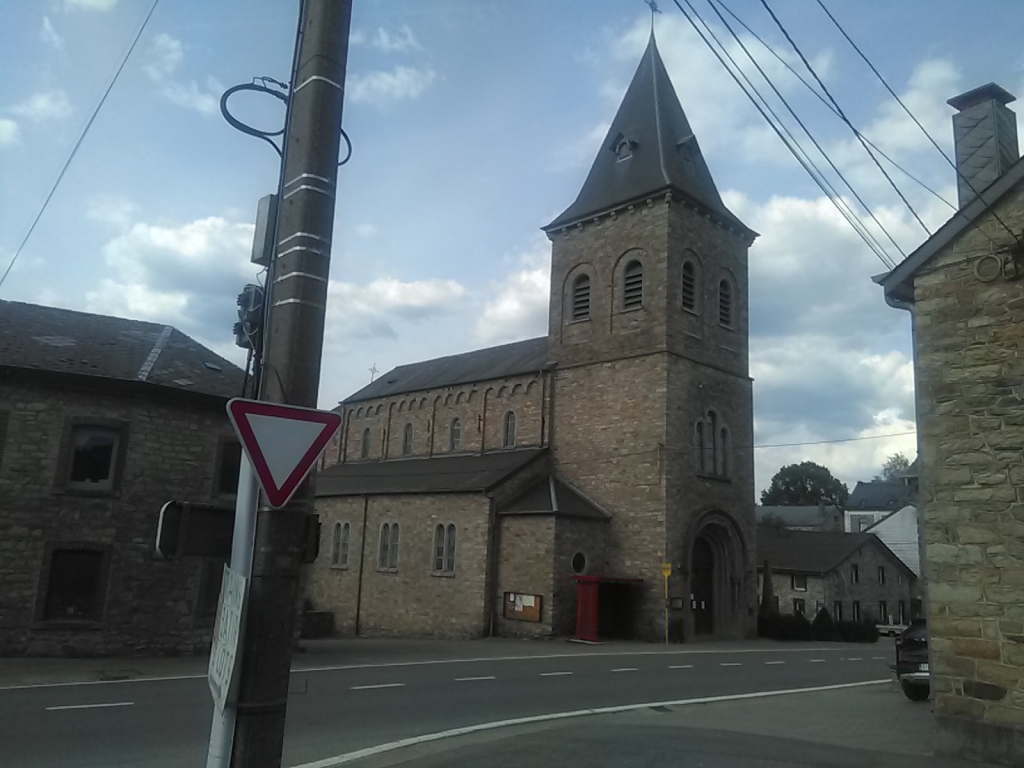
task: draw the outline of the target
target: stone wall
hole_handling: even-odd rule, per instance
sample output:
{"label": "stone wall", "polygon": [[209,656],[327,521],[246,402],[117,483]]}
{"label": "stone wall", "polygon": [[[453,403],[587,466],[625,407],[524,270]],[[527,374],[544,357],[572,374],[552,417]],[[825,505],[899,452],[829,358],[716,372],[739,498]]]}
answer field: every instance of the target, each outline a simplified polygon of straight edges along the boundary
{"label": "stone wall", "polygon": [[[921,493],[924,511],[932,665],[936,709],[944,749],[996,760],[1018,761],[1024,749],[1024,498],[1024,404],[1021,383],[1024,372],[1024,282],[1004,279],[991,242],[1004,243],[1009,235],[991,216],[986,216],[940,252],[915,276],[913,309],[917,384],[917,410],[921,463]],[[998,216],[1016,233],[1024,227],[1024,195],[1018,187],[996,205]]]}
{"label": "stone wall", "polygon": [[585,562],[580,574],[601,576],[609,573],[609,564],[606,553],[609,531],[608,521],[561,517],[556,520],[554,567],[553,575],[554,613],[552,619],[553,632],[558,635],[575,635],[576,605],[576,583],[572,577],[576,572],[573,563],[574,556],[578,553],[583,555]]}
{"label": "stone wall", "polygon": [[[214,484],[220,441],[235,439],[220,400],[166,399],[142,394],[122,395],[60,387],[54,384],[10,378],[0,382],[0,413],[7,413],[0,448],[0,654],[77,655],[192,652],[209,646],[213,618],[210,597],[216,601],[221,564],[204,565],[196,560],[164,561],[155,555],[155,538],[160,507],[168,500],[216,501]],[[48,567],[53,550],[71,547],[103,551],[105,589],[97,622],[43,620]],[[120,422],[126,443],[120,484],[113,492],[79,491],[66,487],[69,426],[73,418],[85,424]]]}
{"label": "stone wall", "polygon": [[[555,517],[546,515],[503,515],[500,519],[496,614],[495,626],[499,635],[508,636],[537,637],[552,635],[553,630],[553,612],[555,541]],[[541,596],[541,619],[540,623],[504,618],[503,613],[504,595],[510,592],[537,595]]]}

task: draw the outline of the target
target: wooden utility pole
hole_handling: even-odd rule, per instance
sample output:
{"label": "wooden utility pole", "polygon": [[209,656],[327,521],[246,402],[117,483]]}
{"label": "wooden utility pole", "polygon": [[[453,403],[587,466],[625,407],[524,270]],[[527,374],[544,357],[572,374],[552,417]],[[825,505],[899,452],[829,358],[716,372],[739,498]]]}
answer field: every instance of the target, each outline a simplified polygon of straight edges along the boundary
{"label": "wooden utility pole", "polygon": [[[317,406],[336,192],[336,184],[352,0],[303,0],[293,76],[289,95],[275,253],[267,278],[268,302],[259,399],[308,407]],[[234,768],[275,768],[281,764],[291,660],[299,598],[300,577],[309,515],[313,512],[312,482],[308,480],[285,509],[259,509],[243,643],[236,720],[231,763]]]}

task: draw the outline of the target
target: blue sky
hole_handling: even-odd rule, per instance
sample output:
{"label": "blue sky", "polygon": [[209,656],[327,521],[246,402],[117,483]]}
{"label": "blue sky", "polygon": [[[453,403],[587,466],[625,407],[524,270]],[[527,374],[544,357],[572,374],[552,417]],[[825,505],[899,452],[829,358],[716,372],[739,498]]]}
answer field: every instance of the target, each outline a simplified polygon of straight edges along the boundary
{"label": "blue sky", "polygon": [[[327,408],[369,380],[368,370],[545,333],[549,246],[539,229],[573,201],[647,41],[650,14],[640,0],[520,0],[355,0],[344,124],[354,144],[354,159],[341,170],[321,402]],[[298,2],[163,0],[0,296],[172,324],[238,361],[230,336],[235,295],[256,273],[247,263],[256,201],[276,184],[277,157],[268,147],[227,127],[216,109],[223,88],[259,75],[287,79]],[[913,383],[908,316],[885,305],[870,276],[884,269],[799,168],[670,2],[656,21],[660,49],[719,188],[732,210],[762,235],[751,250],[751,372],[755,379],[756,443],[776,444],[898,433],[913,430]],[[150,5],[149,0],[25,0],[4,4],[0,36],[0,269],[6,266]],[[949,97],[991,80],[1024,95],[1024,60],[1015,32],[1020,13],[1014,0],[986,0],[975,15],[959,0],[829,2],[828,6],[944,147],[950,145]],[[898,108],[812,0],[775,0],[771,4],[857,127],[948,199],[955,200],[952,170]],[[907,253],[925,236],[841,123],[749,36],[741,37]],[[807,459],[823,462],[848,483],[869,478],[895,449],[914,455],[913,436],[839,444],[756,450],[759,489],[782,463]],[[758,0],[729,0],[726,4],[790,62],[800,63]],[[895,170],[894,177],[932,229],[951,211]],[[277,126],[282,116],[278,102],[245,97],[237,100],[238,114],[262,126]],[[724,35],[706,0],[696,0],[696,8]]]}

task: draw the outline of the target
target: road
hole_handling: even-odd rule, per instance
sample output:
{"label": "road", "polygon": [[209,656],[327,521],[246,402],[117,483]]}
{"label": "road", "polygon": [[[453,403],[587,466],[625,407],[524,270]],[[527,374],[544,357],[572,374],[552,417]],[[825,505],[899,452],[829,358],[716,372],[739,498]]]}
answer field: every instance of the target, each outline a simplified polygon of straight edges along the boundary
{"label": "road", "polygon": [[[389,742],[474,724],[584,709],[842,684],[887,678],[891,652],[888,642],[875,645],[794,649],[783,646],[690,650],[677,646],[657,650],[645,645],[605,652],[599,649],[561,646],[550,654],[483,658],[440,658],[363,664],[330,664],[292,672],[284,765],[297,765]],[[205,679],[194,675],[166,679],[48,685],[0,689],[0,741],[4,766],[127,766],[152,768],[202,764],[212,711],[211,697]]]}

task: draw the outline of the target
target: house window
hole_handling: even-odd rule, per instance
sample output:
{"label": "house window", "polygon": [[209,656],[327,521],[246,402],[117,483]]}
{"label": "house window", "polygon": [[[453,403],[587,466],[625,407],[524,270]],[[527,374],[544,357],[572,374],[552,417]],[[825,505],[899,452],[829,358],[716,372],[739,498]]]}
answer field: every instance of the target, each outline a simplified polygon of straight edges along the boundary
{"label": "house window", "polygon": [[793,598],[793,604],[794,614],[803,616],[805,614],[805,600],[802,598]]}
{"label": "house window", "polygon": [[898,571],[897,574],[897,585],[902,585],[903,583],[903,577],[902,573]]}
{"label": "house window", "polygon": [[906,607],[905,601],[901,600],[898,603],[898,623],[901,625],[905,625],[907,622]]}
{"label": "house window", "polygon": [[510,411],[504,415],[502,437],[502,444],[504,448],[510,448],[515,447],[516,441],[516,418],[514,412]]}
{"label": "house window", "polygon": [[855,622],[860,622],[861,620],[860,601],[852,601],[852,620]]}
{"label": "house window", "polygon": [[44,620],[101,620],[103,611],[103,580],[104,556],[102,551],[91,549],[57,549],[52,551],[43,616]]}
{"label": "house window", "polygon": [[687,261],[683,263],[682,272],[682,283],[681,298],[682,308],[687,311],[697,313],[697,284],[696,267],[692,261]]}
{"label": "house window", "polygon": [[407,423],[404,427],[403,432],[402,455],[410,455],[413,451],[413,427],[412,423]]}
{"label": "house window", "polygon": [[634,260],[627,265],[624,272],[622,307],[624,311],[640,309],[643,305],[643,267],[639,261]]}
{"label": "house window", "polygon": [[439,524],[435,526],[434,541],[434,552],[433,573],[440,575],[454,575],[455,569],[456,526],[452,524],[444,525]]}
{"label": "house window", "polygon": [[791,588],[795,591],[807,591],[807,576],[804,574],[800,575],[796,574],[791,574]]}
{"label": "house window", "polygon": [[833,608],[833,617],[835,621],[842,621],[842,602],[837,600],[838,601],[834,601]]}
{"label": "house window", "polygon": [[911,616],[916,618],[922,616],[922,603],[921,599],[916,598],[912,598],[910,604]]}
{"label": "house window", "polygon": [[590,316],[591,284],[590,277],[586,274],[577,276],[572,285],[572,307],[571,318],[573,322],[589,320]]}
{"label": "house window", "polygon": [[716,474],[721,477],[728,477],[728,431],[726,427],[721,427],[719,431],[717,447],[716,464]]}
{"label": "house window", "polygon": [[879,623],[884,624],[889,624],[889,619],[888,610],[886,601],[882,600],[883,601],[879,601]]}
{"label": "house window", "polygon": [[859,565],[855,563],[856,564],[851,564],[850,577],[850,581],[854,584],[859,583]]}
{"label": "house window", "polygon": [[720,325],[727,328],[731,328],[733,323],[733,293],[731,284],[728,280],[722,279],[719,284],[719,319]]}
{"label": "house window", "polygon": [[450,424],[449,437],[449,450],[454,451],[459,450],[461,445],[461,422],[459,418],[453,418]]}
{"label": "house window", "polygon": [[400,528],[398,523],[383,523],[380,528],[379,541],[378,570],[397,570]]}
{"label": "house window", "polygon": [[331,546],[331,566],[339,568],[348,568],[350,538],[351,534],[351,525],[347,522],[335,522],[333,530],[333,534]]}
{"label": "house window", "polygon": [[220,495],[233,496],[237,494],[238,480],[242,457],[241,445],[235,441],[225,441],[220,443],[218,450],[217,470],[215,494]]}
{"label": "house window", "polygon": [[70,466],[67,484],[69,488],[110,491],[114,488],[122,436],[121,430],[111,427],[84,425],[73,426],[71,433]]}
{"label": "house window", "polygon": [[365,428],[362,434],[361,447],[360,455],[362,459],[367,459],[370,457],[371,443],[371,432],[369,428]]}
{"label": "house window", "polygon": [[878,584],[885,584],[886,579],[885,578],[885,569],[883,565],[879,565],[877,569],[878,573]]}

